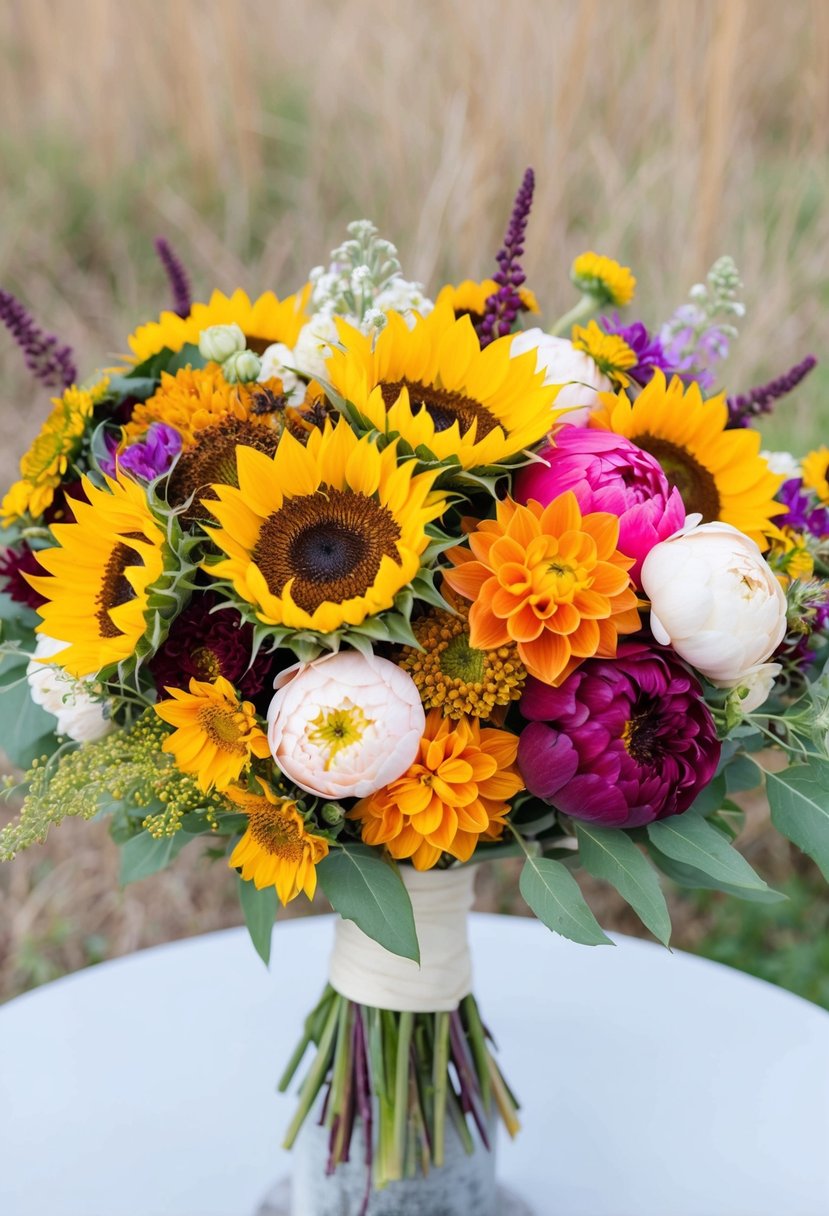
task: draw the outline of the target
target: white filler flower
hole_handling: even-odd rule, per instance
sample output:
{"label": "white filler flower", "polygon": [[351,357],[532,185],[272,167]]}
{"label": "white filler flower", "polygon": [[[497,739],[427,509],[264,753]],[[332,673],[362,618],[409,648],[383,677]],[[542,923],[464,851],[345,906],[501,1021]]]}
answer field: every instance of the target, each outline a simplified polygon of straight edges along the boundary
{"label": "white filler flower", "polygon": [[40,661],[48,658],[65,649],[67,644],[40,633],[37,640],[34,655],[27,668],[27,678],[32,700],[57,719],[56,732],[78,742],[92,742],[102,738],[113,730],[114,724],[109,716],[107,702],[93,696],[89,682],[75,679],[60,666]]}

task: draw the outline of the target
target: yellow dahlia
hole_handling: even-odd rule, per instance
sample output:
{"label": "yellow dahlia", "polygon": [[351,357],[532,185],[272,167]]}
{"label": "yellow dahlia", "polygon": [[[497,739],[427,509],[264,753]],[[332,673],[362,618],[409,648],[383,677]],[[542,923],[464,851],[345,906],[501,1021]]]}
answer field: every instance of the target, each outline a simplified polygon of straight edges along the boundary
{"label": "yellow dahlia", "polygon": [[238,324],[246,336],[248,347],[261,354],[269,345],[280,342],[293,348],[300,331],[310,318],[305,310],[310,292],[310,284],[301,291],[280,301],[273,292],[267,292],[252,302],[244,291],[238,290],[228,297],[219,291],[214,291],[208,303],[195,303],[187,317],[181,318],[175,312],[164,311],[158,320],[139,327],[128,339],[133,363],[141,363],[166,348],[176,353],[188,344],[197,345],[201,331],[215,325]]}
{"label": "yellow dahlia", "polygon": [[511,358],[512,337],[503,337],[482,350],[469,317],[456,318],[448,305],[441,305],[409,329],[401,315],[393,314],[375,342],[341,320],[338,325],[342,350],[334,350],[326,362],[326,373],[333,388],[382,434],[401,437],[413,449],[425,449],[439,461],[457,460],[464,470],[499,464],[543,439],[558,415],[552,406],[558,389],[544,386],[544,372],[536,373],[536,351]]}
{"label": "yellow dahlia", "polygon": [[0,506],[0,514],[5,527],[27,514],[38,520],[50,505],[72,458],[78,450],[96,404],[105,394],[109,380],[104,379],[88,391],[74,386],[65,390],[61,397],[52,399],[52,409],[34,440],[20,462],[20,479],[8,491]]}
{"label": "yellow dahlia", "polygon": [[496,707],[505,707],[520,697],[527,674],[518,654],[517,645],[512,642],[489,651],[471,647],[466,607],[456,615],[434,608],[411,625],[421,649],[404,648],[399,665],[409,673],[419,692],[423,705],[428,709],[439,708],[445,716],[457,720],[467,716],[486,719],[492,717]]}
{"label": "yellow dahlia", "polygon": [[783,526],[779,535],[773,538],[766,558],[785,589],[795,580],[809,580],[814,574],[814,557],[809,548],[809,537],[805,534]]}
{"label": "yellow dahlia", "polygon": [[164,741],[161,750],[172,755],[178,768],[194,777],[201,791],[224,790],[250,765],[252,757],[268,758],[270,753],[266,736],[258,724],[254,707],[250,702],[239,700],[232,684],[221,675],[213,681],[200,681],[191,677],[188,692],[171,686],[165,689],[171,699],[158,702],[154,708],[159,718],[176,728]]}
{"label": "yellow dahlia", "polygon": [[577,256],[571,267],[571,280],[584,294],[594,297],[599,307],[610,305],[624,307],[631,302],[635,294],[636,280],[629,268],[623,266],[614,259],[589,251]]}
{"label": "yellow dahlia", "polygon": [[605,333],[596,321],[590,321],[587,326],[573,326],[572,343],[575,349],[582,351],[592,358],[601,372],[620,387],[628,387],[631,378],[625,373],[637,364],[638,357],[631,347],[619,336]]}
{"label": "yellow dahlia", "polygon": [[398,461],[395,443],[380,451],[368,436],[359,439],[344,420],[313,431],[304,446],[287,430],[281,437],[273,459],[249,447],[237,448],[238,487],[214,483],[215,500],[205,502],[220,526],[205,529],[225,557],[208,561],[204,569],[215,578],[227,579],[264,624],[328,634],[391,608],[398,593],[416,577],[429,540],[425,526],[445,511],[445,496],[431,490],[438,471],[416,474],[416,460]]}
{"label": "yellow dahlia", "polygon": [[123,441],[129,443],[141,438],[153,422],[161,422],[179,431],[185,449],[194,446],[200,433],[228,418],[270,427],[281,422],[281,409],[273,408],[274,402],[282,402],[282,384],[278,379],[262,384],[231,384],[226,381],[218,364],[208,364],[205,368],[194,369],[188,366],[173,375],[162,373],[160,386],[150,398],[134,407],[130,420],[123,429]]}
{"label": "yellow dahlia", "polygon": [[431,869],[445,852],[463,862],[469,861],[480,839],[498,839],[502,833],[511,798],[525,786],[515,764],[519,737],[500,729],[482,727],[477,720],[463,717],[456,722],[444,717],[439,710],[428,713],[418,757],[402,776],[356,804],[348,817],[360,822],[363,841],[372,846],[385,846],[394,859],[410,859],[417,870]]}
{"label": "yellow dahlia", "polygon": [[600,404],[592,413],[589,425],[623,435],[657,459],[669,480],[679,488],[687,513],[700,513],[706,522],[718,520],[732,525],[752,538],[764,550],[777,529],[772,520],[782,509],[775,496],[783,478],[771,472],[768,463],[760,454],[761,438],[757,431],[740,428],[727,430],[728,410],[723,393],[705,400],[696,382],[686,389],[677,376],[668,384],[662,371],[656,370],[650,382],[632,402],[623,391],[616,396],[600,393]]}
{"label": "yellow dahlia", "polygon": [[628,572],[634,561],[617,551],[619,520],[615,515],[599,512],[582,515],[574,494],[568,490],[545,507],[532,499],[525,507],[507,499],[497,503],[497,519],[482,521],[468,539],[469,549],[457,547],[447,554],[457,565],[443,574],[448,585],[472,602],[469,615],[471,646],[486,650],[515,644],[528,673],[551,685],[557,685],[586,658],[615,656],[618,635],[636,631],[640,626],[636,597]]}
{"label": "yellow dahlia", "polygon": [[240,869],[243,880],[252,881],[258,890],[273,885],[283,906],[303,891],[309,899],[313,898],[316,888],[316,865],[330,852],[327,839],[308,832],[295,802],[275,795],[268,785],[260,781],[262,794],[233,787],[225,793],[248,817],[248,826],[229,859],[229,866]]}
{"label": "yellow dahlia", "polygon": [[89,676],[133,656],[148,628],[150,593],[164,573],[165,533],[148,507],[142,487],[130,480],[106,479],[106,489],[96,488],[85,476],[81,481],[87,501],[73,503],[75,522],[52,525],[57,546],[37,552],[37,559],[49,576],[28,576],[28,581],[47,601],[38,609],[42,622],[37,631],[67,643],[67,648],[50,658],[75,677]]}
{"label": "yellow dahlia", "polygon": [[[491,278],[481,281],[465,280],[456,285],[445,285],[439,292],[436,302],[437,306],[449,304],[457,318],[468,314],[475,323],[484,316],[486,301],[499,290],[498,284]],[[523,312],[537,313],[540,311],[535,294],[527,288],[519,287],[518,292]]]}
{"label": "yellow dahlia", "polygon": [[803,483],[808,488],[813,490],[823,502],[829,501],[829,448],[823,446],[807,454],[801,462]]}

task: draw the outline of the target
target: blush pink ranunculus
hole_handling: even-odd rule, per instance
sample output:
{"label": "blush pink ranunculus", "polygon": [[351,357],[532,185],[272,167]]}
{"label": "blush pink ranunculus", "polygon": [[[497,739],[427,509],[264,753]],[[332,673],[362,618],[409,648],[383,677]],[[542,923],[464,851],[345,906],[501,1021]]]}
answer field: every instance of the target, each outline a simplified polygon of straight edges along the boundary
{"label": "blush pink ranunculus", "polygon": [[544,506],[567,490],[574,492],[583,513],[606,512],[616,515],[620,522],[618,550],[636,560],[630,574],[639,587],[642,562],[655,545],[680,529],[685,522],[685,510],[679,490],[671,486],[656,459],[625,438],[609,431],[565,425],[555,434],[551,444],[539,453],[543,462],[524,466],[515,477],[514,497],[523,504],[534,498]]}
{"label": "blush pink ranunculus", "polygon": [[318,796],[335,799],[366,797],[401,776],[415,760],[425,725],[425,715],[416,686],[408,674],[389,660],[347,649],[285,670],[275,679],[275,694],[268,710],[268,742],[278,768],[301,789]]}

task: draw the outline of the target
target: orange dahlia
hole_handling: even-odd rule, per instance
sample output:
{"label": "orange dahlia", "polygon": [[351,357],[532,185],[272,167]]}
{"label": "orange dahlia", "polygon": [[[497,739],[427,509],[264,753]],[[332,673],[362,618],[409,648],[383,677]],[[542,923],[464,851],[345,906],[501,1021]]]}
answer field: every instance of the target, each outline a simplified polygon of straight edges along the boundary
{"label": "orange dahlia", "polygon": [[418,756],[408,770],[399,778],[356,804],[348,818],[360,821],[363,841],[372,846],[384,845],[395,859],[410,859],[417,870],[431,869],[445,852],[465,863],[472,855],[480,838],[497,839],[502,833],[511,798],[525,786],[514,764],[518,745],[518,737],[501,729],[481,727],[476,719],[448,720],[435,708],[427,716]]}
{"label": "orange dahlia", "polygon": [[507,498],[497,504],[497,519],[482,521],[469,539],[469,549],[458,547],[448,552],[456,568],[445,571],[445,579],[454,590],[473,602],[469,616],[471,647],[487,650],[517,642],[519,655],[529,674],[556,686],[585,658],[615,656],[618,635],[633,632],[640,627],[636,596],[628,573],[634,561],[618,551],[619,518],[604,511],[582,515],[574,494],[568,490],[545,507],[533,499],[524,507]]}

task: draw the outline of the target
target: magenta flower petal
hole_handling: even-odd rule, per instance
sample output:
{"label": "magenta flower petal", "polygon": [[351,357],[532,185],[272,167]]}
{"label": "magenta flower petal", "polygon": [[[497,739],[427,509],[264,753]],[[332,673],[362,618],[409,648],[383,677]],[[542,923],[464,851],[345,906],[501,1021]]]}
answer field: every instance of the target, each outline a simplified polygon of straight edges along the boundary
{"label": "magenta flower petal", "polygon": [[614,660],[596,659],[583,663],[559,688],[551,688],[530,677],[519,707],[529,721],[520,738],[517,763],[529,791],[571,817],[611,827],[633,828],[686,810],[711,781],[719,763],[721,747],[711,715],[696,679],[672,653],[639,643],[625,643]]}

